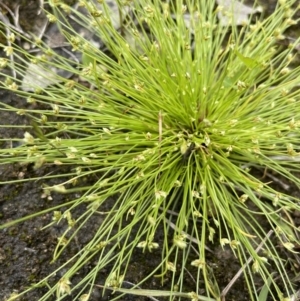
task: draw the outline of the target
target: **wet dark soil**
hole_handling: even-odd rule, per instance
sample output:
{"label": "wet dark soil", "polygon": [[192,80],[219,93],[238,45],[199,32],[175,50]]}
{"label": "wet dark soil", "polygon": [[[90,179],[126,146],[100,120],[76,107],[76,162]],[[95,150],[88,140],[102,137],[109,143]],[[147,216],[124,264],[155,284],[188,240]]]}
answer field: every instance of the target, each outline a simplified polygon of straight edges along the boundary
{"label": "wet dark soil", "polygon": [[[51,222],[53,215],[48,213],[0,231],[0,301],[5,300],[13,293],[23,291],[27,286],[44,278],[79,251],[90,238],[91,233],[96,229],[101,222],[100,218],[93,217],[91,221],[56,262],[51,263],[54,250],[57,243],[57,239],[65,229],[66,225],[50,227],[42,231],[40,229]],[[54,206],[65,203],[72,199],[74,195],[53,194],[52,199],[42,198],[44,181],[42,176],[48,173],[58,174],[62,173],[61,167],[48,166],[35,171],[31,166],[9,165],[0,167],[0,183],[4,181],[11,181],[11,184],[0,185],[0,224],[5,223]],[[216,271],[216,278],[222,290],[234,276],[240,268],[240,264],[230,251],[223,251],[219,245],[211,245],[210,247],[213,251],[209,258],[210,264]],[[141,275],[146,275],[161,259],[159,254],[154,252],[149,256],[145,256],[138,248],[134,255],[136,264],[131,265],[126,280],[132,283],[136,283],[141,279]],[[30,125],[26,116],[21,116],[11,112],[0,110],[0,138],[6,138],[7,142],[0,146],[10,147],[10,137],[23,137],[23,132],[18,129],[1,127],[1,124],[21,125],[25,127]],[[31,20],[35,10],[38,9],[37,1],[2,1],[14,9],[16,4],[20,4],[20,24],[25,28],[32,28]],[[240,277],[228,294],[225,300],[249,300],[247,289],[244,279]],[[5,91],[0,91],[0,101],[18,107],[28,106],[25,101],[12,93]],[[163,285],[158,278],[153,277],[145,284],[144,288],[153,289],[168,289],[168,274]],[[111,300],[113,296],[109,291],[103,295],[100,288],[95,286],[90,301]],[[48,290],[44,286],[29,293],[23,300],[34,301],[39,299]],[[93,258],[71,281],[76,284],[95,264]],[[299,263],[296,258],[292,258],[291,263],[286,266],[291,275],[300,272]],[[109,270],[104,269],[99,274],[96,282],[102,284]],[[151,300],[146,297],[128,295],[121,300]],[[264,1],[263,6],[268,6],[268,10],[272,10],[276,1]],[[40,177],[40,179],[28,182],[17,183],[18,179]],[[296,28],[289,33],[293,38],[299,35],[300,28]],[[59,273],[48,281],[52,284],[63,276]],[[293,217],[296,225],[300,225],[299,213],[295,213]],[[300,195],[298,187],[290,187],[291,193]],[[187,282],[187,286],[194,287],[192,276]],[[47,185],[55,184],[55,180],[48,180]],[[85,208],[78,208],[78,216]],[[264,224],[263,216],[260,223]],[[284,252],[281,256],[288,256]],[[68,300],[73,300],[71,295]],[[156,300],[164,300],[162,297]],[[52,301],[56,300],[54,295]]]}

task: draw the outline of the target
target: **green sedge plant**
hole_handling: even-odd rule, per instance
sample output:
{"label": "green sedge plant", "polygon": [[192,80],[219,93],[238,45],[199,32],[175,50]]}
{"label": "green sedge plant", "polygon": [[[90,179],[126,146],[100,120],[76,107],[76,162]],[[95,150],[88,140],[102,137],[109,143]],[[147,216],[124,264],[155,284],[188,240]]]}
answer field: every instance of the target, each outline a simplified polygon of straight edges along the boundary
{"label": "green sedge plant", "polygon": [[[71,293],[74,300],[88,300],[94,285],[99,285],[124,293],[129,293],[121,284],[126,280],[128,268],[135,259],[132,255],[138,249],[148,257],[159,256],[161,260],[151,273],[143,276],[130,293],[143,294],[138,288],[148,279],[158,275],[163,280],[166,274],[171,279],[168,291],[146,291],[149,296],[166,296],[170,299],[185,297],[195,300],[218,300],[222,297],[217,282],[213,280],[214,269],[207,258],[208,248],[217,245],[230,250],[239,260],[251,300],[259,300],[259,292],[255,282],[259,277],[272,288],[269,293],[274,300],[288,300],[294,292],[280,249],[293,253],[298,230],[290,218],[290,213],[300,209],[299,201],[288,192],[277,189],[272,182],[258,176],[256,171],[264,171],[288,181],[298,187],[300,132],[300,67],[290,67],[296,55],[294,50],[299,40],[285,49],[279,43],[288,27],[297,23],[292,17],[298,8],[294,0],[279,1],[273,14],[264,19],[252,16],[242,25],[236,25],[232,7],[227,8],[217,5],[216,1],[198,0],[154,1],[117,1],[122,22],[121,29],[115,29],[109,7],[103,0],[101,10],[91,1],[79,1],[87,13],[80,13],[59,0],[52,0],[49,20],[57,23],[73,51],[81,53],[81,62],[58,54],[39,39],[27,40],[42,52],[38,57],[29,53],[14,42],[18,33],[11,28],[8,38],[10,45],[3,45],[9,58],[1,58],[1,66],[13,69],[18,77],[7,76],[1,87],[26,98],[29,103],[37,103],[33,109],[21,109],[2,104],[1,110],[9,110],[30,117],[33,126],[24,131],[24,139],[11,139],[20,146],[0,150],[0,164],[34,164],[35,168],[46,166],[70,166],[70,171],[59,184],[42,188],[45,194],[79,192],[78,197],[60,206],[69,208],[63,212],[57,207],[48,210],[53,212],[53,224],[65,221],[70,225],[59,241],[54,256],[55,261],[93,215],[102,214],[103,221],[91,240],[74,257],[65,274],[40,300],[62,300]],[[71,11],[75,20],[84,27],[93,29],[95,35],[105,43],[105,51],[86,39],[73,29],[66,16]],[[34,82],[28,82],[29,89],[21,89],[28,63],[37,65],[37,75],[52,80],[52,85],[44,86]],[[97,258],[97,263],[79,283],[72,283],[72,278],[92,258]],[[16,298],[50,280],[54,273],[11,298]],[[110,271],[105,281],[97,283],[96,278],[99,271],[108,267]],[[190,273],[195,278],[194,290],[185,291],[185,282]],[[74,75],[68,80],[57,74],[58,68]],[[74,216],[73,211],[84,204],[87,210],[80,216]],[[220,24],[219,13],[228,15],[228,25]],[[77,184],[84,178],[92,179],[85,186]],[[17,220],[0,226],[2,229],[21,221]],[[272,277],[274,269],[279,277]],[[267,226],[260,223],[262,217]]]}

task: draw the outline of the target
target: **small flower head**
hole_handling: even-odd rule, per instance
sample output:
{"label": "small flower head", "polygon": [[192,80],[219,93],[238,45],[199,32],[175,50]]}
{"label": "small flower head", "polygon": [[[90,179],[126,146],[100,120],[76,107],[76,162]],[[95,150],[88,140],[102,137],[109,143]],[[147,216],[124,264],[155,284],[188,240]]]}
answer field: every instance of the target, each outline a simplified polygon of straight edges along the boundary
{"label": "small flower head", "polygon": [[79,297],[79,301],[88,301],[90,297],[90,295],[88,294],[84,294]]}
{"label": "small flower head", "polygon": [[282,244],[284,245],[283,246],[290,251],[292,251],[295,247],[296,246],[292,243],[290,242],[286,242]]}
{"label": "small flower head", "polygon": [[173,240],[174,245],[181,249],[185,249],[187,246],[187,244],[185,240],[185,236],[183,235],[176,235]]}
{"label": "small flower head", "polygon": [[230,243],[231,248],[233,249],[237,249],[237,248],[240,244],[240,242],[236,240],[232,240]]}
{"label": "small flower head", "polygon": [[165,199],[167,197],[167,193],[163,191],[156,191],[155,194],[155,198],[156,200]]}
{"label": "small flower head", "polygon": [[252,266],[252,270],[254,273],[258,273],[260,271],[261,267],[261,265],[268,262],[268,259],[265,257],[259,257],[259,258],[255,260]]}
{"label": "small flower head", "polygon": [[116,274],[118,273],[114,272],[113,273],[112,272],[108,278],[107,277],[106,283],[105,281],[106,286],[115,288],[119,288],[122,284],[124,279],[124,275],[118,275]]}
{"label": "small flower head", "polygon": [[209,228],[209,239],[208,237],[209,241],[213,242],[213,239],[216,232],[214,228],[210,227]]}
{"label": "small flower head", "polygon": [[34,144],[35,140],[33,136],[28,132],[26,132],[24,133],[24,137],[23,141],[27,144]]}
{"label": "small flower head", "polygon": [[7,57],[8,56],[9,56],[13,54],[14,50],[15,49],[11,46],[6,46],[4,47],[4,51]]}
{"label": "small flower head", "polygon": [[5,68],[6,67],[8,63],[8,59],[2,58],[0,58],[0,69]]}
{"label": "small flower head", "polygon": [[204,268],[205,266],[205,261],[202,259],[198,259],[193,261],[192,260],[191,265],[196,267],[200,269]]}
{"label": "small flower head", "polygon": [[54,23],[57,22],[57,19],[53,14],[47,13],[47,17],[50,23]]}
{"label": "small flower head", "polygon": [[11,83],[11,84],[7,86],[7,88],[13,91],[15,91],[19,89],[19,86],[14,82]]}
{"label": "small flower head", "polygon": [[246,194],[244,194],[239,197],[239,201],[242,203],[245,203],[249,196]]}
{"label": "small flower head", "polygon": [[70,283],[71,285],[71,283],[68,278],[61,278],[59,281],[57,289],[57,295],[58,297],[62,296],[66,294],[70,295],[71,291]]}
{"label": "small flower head", "polygon": [[166,264],[167,270],[174,272],[176,272],[176,267],[173,262],[168,261]]}

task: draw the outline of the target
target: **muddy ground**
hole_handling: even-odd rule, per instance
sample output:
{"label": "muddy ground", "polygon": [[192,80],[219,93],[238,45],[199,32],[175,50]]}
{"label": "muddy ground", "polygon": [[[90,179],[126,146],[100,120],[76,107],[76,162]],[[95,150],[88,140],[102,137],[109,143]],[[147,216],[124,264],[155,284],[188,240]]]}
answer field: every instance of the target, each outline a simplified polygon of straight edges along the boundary
{"label": "muddy ground", "polygon": [[[66,251],[56,263],[50,263],[57,242],[57,238],[64,230],[65,225],[56,226],[40,231],[42,227],[51,222],[52,214],[45,214],[44,216],[33,219],[0,231],[0,301],[5,300],[10,294],[24,290],[28,285],[43,278],[62,264],[67,259],[71,257],[90,239],[89,234],[101,223],[101,219],[94,217],[84,233],[80,234],[77,239]],[[12,181],[12,183],[0,186],[0,223],[7,222],[66,202],[74,196],[68,195],[52,194],[52,201],[42,198],[43,175],[49,172],[62,173],[61,167],[46,167],[35,171],[31,166],[8,165],[10,166],[0,166],[0,181]],[[217,245],[209,246],[213,251],[210,258],[211,264],[216,266],[216,277],[221,289],[225,287],[239,269],[239,263],[233,256],[231,252],[224,251]],[[134,258],[143,265],[133,264],[128,273],[127,281],[135,283],[153,266],[160,260],[160,256],[154,252],[151,257],[143,255],[141,251],[137,250]],[[1,126],[1,124],[29,125],[29,121],[23,116],[0,110],[0,133],[0,138],[22,137],[24,132],[14,128],[8,129]],[[8,5],[20,2],[20,22],[24,28],[35,26],[31,21],[37,6],[38,1],[11,1],[1,1]],[[228,294],[225,300],[248,300],[245,282],[241,276]],[[1,101],[11,105],[21,107],[27,105],[23,99],[7,91],[0,91],[0,97]],[[155,289],[168,289],[168,277],[163,285],[155,278],[151,278],[144,287]],[[90,300],[110,300],[113,296],[108,292],[103,295],[100,288],[95,287]],[[46,292],[47,288],[38,288],[21,300],[36,301]],[[296,257],[286,266],[291,276],[300,272]],[[76,283],[94,264],[92,260],[72,281]],[[30,178],[40,177],[41,179],[24,183],[13,183],[21,177]],[[121,300],[151,300],[146,297],[128,296]],[[107,274],[107,270],[103,270],[98,276],[97,281],[102,284]],[[273,9],[276,1],[263,1],[269,12]],[[299,188],[290,186],[290,194],[300,195]],[[293,213],[294,223],[300,226],[299,213]],[[292,37],[299,35],[299,28],[295,28],[288,33]],[[192,278],[187,281],[192,288],[194,284]],[[58,280],[62,275],[58,274],[52,281]],[[296,286],[300,289],[299,280],[295,280]],[[47,181],[48,185],[55,184],[55,179],[51,182]],[[85,208],[78,208],[79,213]],[[262,217],[262,225],[265,219]],[[282,256],[288,256],[283,252]],[[53,295],[52,301],[56,300]],[[158,301],[164,298],[157,298]],[[71,296],[68,300],[73,300]]]}

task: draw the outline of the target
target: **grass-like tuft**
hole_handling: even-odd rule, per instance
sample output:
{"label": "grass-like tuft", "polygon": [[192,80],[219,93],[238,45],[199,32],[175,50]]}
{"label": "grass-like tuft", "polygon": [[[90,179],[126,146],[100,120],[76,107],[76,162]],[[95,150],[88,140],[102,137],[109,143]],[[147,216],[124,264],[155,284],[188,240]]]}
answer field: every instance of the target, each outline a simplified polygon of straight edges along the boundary
{"label": "grass-like tuft", "polygon": [[[60,238],[54,257],[54,261],[93,215],[101,214],[103,221],[91,239],[72,260],[72,264],[63,277],[39,300],[48,300],[54,293],[59,301],[71,293],[74,299],[87,300],[95,284],[100,284],[121,292],[128,292],[121,287],[128,268],[136,259],[131,255],[139,247],[148,258],[159,255],[161,260],[151,273],[140,278],[139,285],[154,275],[167,275],[172,280],[168,292],[159,292],[164,296],[188,297],[194,300],[220,300],[220,291],[212,275],[214,270],[207,258],[208,246],[219,245],[232,251],[244,268],[244,275],[251,300],[257,300],[259,292],[255,280],[259,277],[273,285],[271,293],[274,301],[293,295],[293,288],[277,246],[294,253],[297,228],[290,218],[290,213],[300,209],[298,200],[287,192],[278,190],[267,177],[259,178],[260,170],[299,186],[300,96],[300,68],[289,68],[295,56],[294,48],[299,41],[284,50],[278,43],[287,28],[298,20],[292,21],[296,0],[278,1],[275,12],[266,19],[256,20],[253,15],[247,24],[238,27],[230,17],[231,7],[228,12],[214,1],[201,0],[197,1],[118,1],[122,23],[121,30],[115,29],[108,4],[102,0],[102,11],[90,1],[80,1],[87,13],[81,14],[59,1],[51,0],[53,12],[48,19],[58,23],[74,54],[81,54],[81,62],[59,55],[40,40],[32,42],[42,53],[36,57],[14,43],[15,32],[11,28],[8,38],[12,46],[5,46],[6,53],[15,60],[1,58],[1,66],[13,68],[18,78],[7,76],[2,86],[26,98],[28,102],[37,104],[33,109],[18,109],[2,104],[2,110],[11,110],[31,118],[33,126],[24,132],[24,139],[14,139],[20,147],[0,150],[0,162],[4,164],[17,162],[21,164],[34,163],[36,169],[46,165],[69,165],[71,169],[66,182],[44,188],[45,194],[77,192],[79,197],[68,203],[68,209],[62,212],[54,208],[53,224],[66,219],[69,227]],[[92,29],[105,45],[104,51],[75,31],[69,23],[63,11],[72,11],[74,19],[84,27]],[[92,258],[98,262],[78,284],[72,284],[72,277]],[[40,81],[23,81],[28,63],[37,77],[45,78],[46,85]],[[185,280],[191,272],[196,281],[193,293],[185,290]],[[100,283],[95,280],[99,271],[108,266],[111,270],[106,280]],[[228,13],[230,22],[225,26],[219,22],[218,13]],[[86,211],[80,216],[71,215],[76,207],[86,203]],[[57,70],[64,70],[75,75],[70,79],[57,75]],[[49,281],[54,273],[32,286],[29,290]],[[278,273],[281,283],[271,277],[274,268]],[[203,287],[205,283],[205,296],[201,296]]]}

